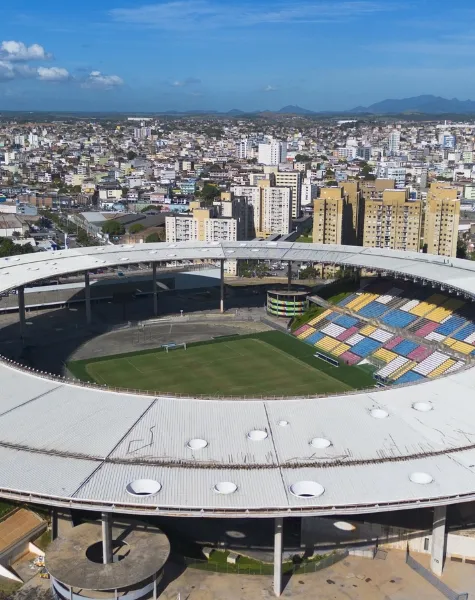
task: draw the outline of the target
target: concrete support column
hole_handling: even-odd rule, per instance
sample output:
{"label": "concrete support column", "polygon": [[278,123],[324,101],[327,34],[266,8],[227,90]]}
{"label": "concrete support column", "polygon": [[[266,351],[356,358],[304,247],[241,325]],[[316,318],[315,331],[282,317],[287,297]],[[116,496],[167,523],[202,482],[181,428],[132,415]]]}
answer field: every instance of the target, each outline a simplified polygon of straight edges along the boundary
{"label": "concrete support column", "polygon": [[86,320],[88,325],[90,325],[92,321],[91,301],[90,280],[90,276],[87,270],[84,275],[85,275],[85,294],[86,316]]}
{"label": "concrete support column", "polygon": [[73,600],[73,589],[71,586],[69,590],[70,594],[69,594],[70,596],[70,600]]}
{"label": "concrete support column", "polygon": [[154,574],[153,583],[153,600],[157,600],[158,598],[158,574],[156,573]]}
{"label": "concrete support column", "polygon": [[18,301],[19,315],[20,333],[20,337],[23,342],[26,332],[26,320],[25,305],[24,286],[20,286],[17,291],[18,293]]}
{"label": "concrete support column", "polygon": [[112,552],[112,528],[111,524],[110,515],[111,514],[103,512],[102,515],[102,534],[103,556],[103,563],[108,564],[112,563],[113,559]]}
{"label": "concrete support column", "polygon": [[289,260],[288,265],[287,273],[288,285],[288,291],[292,290],[291,289],[292,281],[292,264]]}
{"label": "concrete support column", "polygon": [[57,508],[53,507],[52,509],[51,516],[51,538],[53,542],[58,536],[58,521]]}
{"label": "concrete support column", "polygon": [[157,263],[154,262],[152,266],[153,268],[152,287],[153,285],[153,312],[154,316],[158,316],[158,300],[157,279]]}
{"label": "concrete support column", "polygon": [[225,263],[224,259],[220,260],[220,312],[224,314],[224,261]]}
{"label": "concrete support column", "polygon": [[274,546],[274,592],[276,597],[280,597],[282,593],[282,563],[283,541],[283,518],[281,517],[275,519]]}
{"label": "concrete support column", "polygon": [[444,563],[446,544],[446,515],[447,509],[445,505],[440,507],[435,507],[434,512],[434,517],[432,534],[431,555],[431,571],[438,576],[442,575]]}

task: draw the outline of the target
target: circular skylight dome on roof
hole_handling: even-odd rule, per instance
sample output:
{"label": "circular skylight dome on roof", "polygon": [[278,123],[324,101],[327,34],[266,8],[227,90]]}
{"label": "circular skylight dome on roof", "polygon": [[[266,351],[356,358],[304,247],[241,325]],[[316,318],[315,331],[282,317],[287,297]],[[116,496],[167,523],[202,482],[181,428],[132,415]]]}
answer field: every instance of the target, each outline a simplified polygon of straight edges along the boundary
{"label": "circular skylight dome on roof", "polygon": [[338,521],[333,524],[335,528],[336,528],[343,531],[354,531],[357,527],[351,523],[342,521]]}
{"label": "circular skylight dome on roof", "polygon": [[249,432],[247,436],[250,440],[255,441],[261,441],[265,440],[268,436],[268,435],[267,431],[261,430],[253,430]]}
{"label": "circular skylight dome on roof", "polygon": [[413,409],[420,412],[429,412],[433,410],[433,406],[431,402],[417,402],[412,405]]}
{"label": "circular skylight dome on roof", "polygon": [[194,438],[196,439],[191,439],[187,444],[188,448],[195,451],[203,449],[207,447],[208,443],[206,440],[199,438]]}
{"label": "circular skylight dome on roof", "polygon": [[248,245],[246,243],[242,243],[238,245],[240,245],[240,247],[245,247]]}
{"label": "circular skylight dome on roof", "polygon": [[278,422],[278,425],[281,427],[287,427],[289,424],[289,422],[285,420],[282,420]]}
{"label": "circular skylight dome on roof", "polygon": [[148,253],[152,255],[154,254],[157,254],[157,251],[155,250],[153,250]]}
{"label": "circular skylight dome on roof", "polygon": [[227,250],[226,253],[228,254],[232,254],[236,251],[232,250]]}
{"label": "circular skylight dome on roof", "polygon": [[217,493],[221,494],[226,495],[234,493],[237,489],[237,485],[235,483],[231,482],[218,482],[214,487],[214,491]]}
{"label": "circular skylight dome on roof", "polygon": [[310,441],[310,445],[314,448],[319,449],[323,449],[327,448],[331,446],[331,441],[325,438],[324,438],[316,437],[318,438],[314,438]]}
{"label": "circular skylight dome on roof", "polygon": [[176,254],[170,253],[166,256],[172,257],[176,257]]}
{"label": "circular skylight dome on roof", "polygon": [[423,485],[425,485],[429,484],[433,482],[433,478],[430,474],[422,472],[412,472],[409,478],[411,482]]}
{"label": "circular skylight dome on roof", "polygon": [[295,483],[290,486],[290,490],[291,494],[299,498],[315,498],[321,496],[325,491],[324,487],[320,484],[316,482],[312,481],[300,481]]}
{"label": "circular skylight dome on roof", "polygon": [[373,418],[378,419],[385,419],[389,417],[389,413],[386,411],[382,409],[372,409],[370,413]]}
{"label": "circular skylight dome on roof", "polygon": [[277,246],[277,242],[267,242],[267,246]]}
{"label": "circular skylight dome on roof", "polygon": [[201,248],[201,252],[205,253],[209,251],[207,248],[203,248],[202,250]]}
{"label": "circular skylight dome on roof", "polygon": [[169,248],[176,248],[177,246],[177,244],[171,244],[170,243]]}
{"label": "circular skylight dome on roof", "polygon": [[127,257],[123,257],[119,260],[123,261],[127,261],[130,259]]}
{"label": "circular skylight dome on roof", "polygon": [[148,479],[140,479],[133,481],[126,486],[127,493],[135,497],[149,497],[157,494],[161,490],[162,486],[159,482],[154,480]]}

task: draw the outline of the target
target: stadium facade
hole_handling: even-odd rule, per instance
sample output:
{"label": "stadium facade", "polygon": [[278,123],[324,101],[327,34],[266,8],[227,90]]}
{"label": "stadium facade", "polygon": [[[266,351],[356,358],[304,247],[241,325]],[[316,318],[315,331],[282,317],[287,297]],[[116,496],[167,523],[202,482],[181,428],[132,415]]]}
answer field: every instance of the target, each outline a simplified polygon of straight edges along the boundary
{"label": "stadium facade", "polygon": [[[4,359],[0,364],[2,391],[0,398],[0,494],[2,498],[59,507],[97,511],[107,520],[110,515],[168,515],[178,517],[255,517],[275,519],[275,592],[281,593],[282,528],[286,516],[352,515],[422,507],[435,507],[432,541],[432,569],[439,574],[443,565],[446,507],[450,504],[475,500],[475,377],[472,364],[442,378],[413,385],[378,388],[331,397],[233,400],[134,395],[34,372]],[[233,259],[318,263],[379,272],[439,287],[471,300],[475,299],[475,263],[437,256],[358,247],[269,242],[186,243],[86,248],[0,259],[0,291],[18,288],[21,331],[24,335],[26,325],[24,285],[35,281],[75,272],[85,272],[87,320],[92,318],[89,288],[89,271],[125,264],[162,263],[197,260],[223,261]],[[103,544],[111,544],[110,536],[104,535]],[[154,311],[159,301],[154,293]],[[221,309],[224,302],[222,282]]]}

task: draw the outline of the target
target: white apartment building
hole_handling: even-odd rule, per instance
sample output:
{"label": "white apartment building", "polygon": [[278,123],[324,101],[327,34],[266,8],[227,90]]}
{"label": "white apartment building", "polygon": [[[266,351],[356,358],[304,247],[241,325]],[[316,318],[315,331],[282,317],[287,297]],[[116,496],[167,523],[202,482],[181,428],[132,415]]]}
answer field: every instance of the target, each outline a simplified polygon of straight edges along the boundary
{"label": "white apartment building", "polygon": [[262,212],[261,189],[260,187],[250,186],[231,186],[231,191],[236,198],[242,197],[246,198],[252,214],[253,227],[252,228],[255,233],[256,234],[262,230]]}
{"label": "white apartment building", "polygon": [[292,193],[290,188],[276,187],[268,187],[262,189],[262,231],[264,235],[279,234],[287,234],[291,231],[292,215]]}
{"label": "white apartment building", "polygon": [[301,207],[308,206],[313,206],[313,201],[317,198],[318,194],[318,185],[307,182],[302,184],[301,189]]}
{"label": "white apartment building", "polygon": [[379,179],[395,179],[395,187],[398,189],[402,189],[405,187],[406,177],[406,168],[397,166],[395,165],[388,164],[384,165],[380,165],[378,169],[378,175],[377,175]]}
{"label": "white apartment building", "polygon": [[272,139],[269,143],[263,143],[259,144],[258,157],[258,163],[269,166],[276,166],[287,161],[287,143]]}
{"label": "white apartment building", "polygon": [[[218,241],[237,241],[238,223],[236,219],[228,218],[213,218],[197,219],[192,216],[170,216],[165,219],[166,242],[193,241],[205,241],[209,242]],[[237,260],[229,260],[225,262],[225,272],[230,275],[237,275]]]}
{"label": "white apartment building", "polygon": [[236,155],[238,159],[247,159],[249,156],[249,152],[251,148],[251,144],[250,143],[247,139],[241,139],[236,145]]}
{"label": "white apartment building", "polygon": [[400,141],[401,135],[399,131],[395,130],[390,133],[388,141],[389,148],[389,152],[393,154],[395,154],[399,153],[400,147]]}
{"label": "white apartment building", "polygon": [[291,189],[292,217],[296,218],[300,217],[301,209],[301,184],[302,176],[299,171],[288,171],[280,172],[275,173],[275,184],[279,187],[286,187]]}

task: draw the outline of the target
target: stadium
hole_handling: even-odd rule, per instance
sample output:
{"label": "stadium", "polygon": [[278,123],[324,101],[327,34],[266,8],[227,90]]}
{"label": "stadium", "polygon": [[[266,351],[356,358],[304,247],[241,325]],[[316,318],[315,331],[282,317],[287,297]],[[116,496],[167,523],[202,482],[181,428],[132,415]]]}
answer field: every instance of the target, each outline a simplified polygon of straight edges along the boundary
{"label": "stadium", "polygon": [[[255,260],[315,263],[381,275],[374,282],[356,289],[334,304],[325,303],[292,334],[271,332],[166,348],[136,356],[106,357],[71,363],[74,380],[37,372],[8,358],[1,359],[2,391],[0,406],[0,498],[52,507],[54,511],[89,511],[100,513],[102,528],[73,528],[68,548],[102,543],[103,565],[97,565],[86,585],[62,564],[61,540],[54,541],[48,566],[60,597],[93,597],[72,589],[126,590],[120,597],[138,598],[157,593],[157,581],[170,550],[163,535],[138,526],[128,546],[140,553],[150,539],[160,538],[154,558],[141,569],[124,569],[130,558],[110,565],[118,520],[156,518],[271,519],[274,527],[274,590],[281,595],[283,538],[286,520],[297,517],[309,532],[316,517],[357,518],[362,515],[423,508],[435,509],[430,545],[432,571],[441,574],[446,551],[446,507],[475,500],[475,424],[473,358],[475,354],[475,325],[470,316],[470,305],[475,297],[475,265],[469,261],[419,254],[367,248],[259,241],[255,242],[154,244],[84,248],[0,260],[0,292],[17,288],[21,336],[27,329],[24,286],[36,281],[70,273],[85,273],[86,321],[90,322],[92,311],[88,272],[115,265],[153,263],[153,278],[160,263],[203,260],[221,263],[220,308],[224,311],[224,260]],[[207,376],[193,377],[193,362],[199,360]],[[374,356],[372,372],[353,370]],[[414,284],[427,292],[416,296]],[[136,392],[124,391],[131,380]],[[160,373],[160,393],[156,385],[156,371]],[[109,566],[122,571],[110,576]],[[154,313],[158,301],[154,286]]]}

